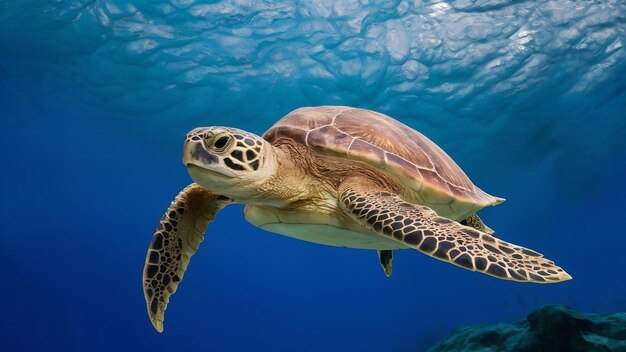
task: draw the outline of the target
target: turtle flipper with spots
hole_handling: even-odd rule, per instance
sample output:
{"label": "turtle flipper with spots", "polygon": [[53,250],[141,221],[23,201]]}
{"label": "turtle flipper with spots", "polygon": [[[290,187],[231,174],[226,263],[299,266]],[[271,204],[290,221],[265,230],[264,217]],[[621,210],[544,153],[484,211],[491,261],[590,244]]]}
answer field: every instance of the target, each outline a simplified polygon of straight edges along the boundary
{"label": "turtle flipper with spots", "polygon": [[543,283],[555,282],[572,279],[569,275],[552,261],[546,259],[539,253],[498,239],[487,233],[440,216],[428,207],[403,201],[400,197],[357,178],[346,181],[341,190],[340,200],[342,209],[359,223],[381,235],[398,241],[433,257],[473,271],[478,271],[502,279]]}
{"label": "turtle flipper with spots", "polygon": [[376,251],[386,276],[391,275],[393,251],[411,248],[471,270],[479,271],[503,279],[529,282],[552,283],[571,279],[568,274],[536,252],[493,238],[494,232],[483,223],[476,213],[486,207],[501,204],[505,199],[492,196],[473,184],[460,167],[439,147],[424,135],[386,115],[372,111],[344,106],[302,107],[286,115],[261,136],[235,128],[219,126],[197,128],[189,132],[183,146],[183,162],[195,183],[181,192],[171,205],[154,235],[147,257],[143,281],[149,315],[156,329],[162,331],[163,313],[187,266],[191,255],[196,251],[208,224],[222,207],[231,202],[245,204],[244,218],[254,225],[267,231],[318,244]]}
{"label": "turtle flipper with spots", "polygon": [[209,223],[213,220],[217,212],[232,201],[226,197],[214,193],[194,183],[181,190],[172,202],[163,216],[152,238],[146,258],[143,274],[143,280],[144,294],[150,319],[155,329],[159,332],[163,331],[164,312],[169,302],[169,298],[176,290],[187,268],[191,257],[197,250]]}

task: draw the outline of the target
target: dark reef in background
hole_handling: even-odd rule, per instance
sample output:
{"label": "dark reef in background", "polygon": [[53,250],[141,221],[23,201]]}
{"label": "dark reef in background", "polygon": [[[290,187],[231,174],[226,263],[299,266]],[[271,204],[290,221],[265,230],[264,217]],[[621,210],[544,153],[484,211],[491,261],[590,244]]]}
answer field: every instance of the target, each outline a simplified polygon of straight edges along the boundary
{"label": "dark reef in background", "polygon": [[553,352],[584,352],[607,351],[626,351],[626,313],[619,313],[603,315],[581,313],[565,307],[554,305],[549,305],[536,310],[528,316],[527,321],[510,324],[478,325],[456,329],[445,339],[432,348],[430,352],[445,351],[476,351]]}

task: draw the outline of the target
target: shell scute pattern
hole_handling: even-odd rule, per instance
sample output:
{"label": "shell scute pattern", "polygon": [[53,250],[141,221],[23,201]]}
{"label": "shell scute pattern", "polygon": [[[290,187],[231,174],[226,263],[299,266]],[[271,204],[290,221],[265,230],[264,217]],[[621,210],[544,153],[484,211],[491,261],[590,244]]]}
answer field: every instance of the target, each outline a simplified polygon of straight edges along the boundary
{"label": "shell scute pattern", "polygon": [[364,162],[372,166],[388,172],[415,191],[417,196],[429,204],[449,204],[452,211],[463,211],[475,206],[474,211],[481,207],[498,203],[498,199],[487,194],[474,185],[460,168],[444,151],[422,134],[388,116],[368,110],[337,106],[326,106],[298,109],[285,116],[269,129],[263,137],[271,143],[280,137],[290,138],[318,153]]}
{"label": "shell scute pattern", "polygon": [[[340,131],[334,127],[329,125],[327,125],[310,131],[306,137],[306,144],[311,148],[319,152],[326,154],[339,156],[343,155],[353,141],[353,138],[347,134]],[[332,149],[327,148],[328,145],[334,145]]]}

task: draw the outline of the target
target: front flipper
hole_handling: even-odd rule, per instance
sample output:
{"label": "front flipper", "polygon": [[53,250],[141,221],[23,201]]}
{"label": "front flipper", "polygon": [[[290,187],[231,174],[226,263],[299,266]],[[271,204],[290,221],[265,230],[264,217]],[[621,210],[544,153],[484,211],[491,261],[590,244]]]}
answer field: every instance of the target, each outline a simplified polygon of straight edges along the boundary
{"label": "front flipper", "polygon": [[340,204],[344,211],[352,216],[356,221],[378,233],[401,242],[426,254],[473,271],[479,271],[498,278],[519,281],[543,283],[552,283],[571,279],[570,275],[540,254],[528,249],[497,239],[490,235],[438,215],[430,208],[405,202],[398,196],[390,193],[361,186],[353,181],[341,189]]}
{"label": "front flipper", "polygon": [[164,312],[169,302],[169,298],[176,290],[188,265],[190,258],[197,250],[209,223],[213,220],[217,212],[226,205],[232,202],[229,198],[215,194],[194,183],[182,190],[172,202],[162,218],[152,238],[147,254],[143,274],[143,288],[150,320],[157,331],[162,332],[163,326]]}

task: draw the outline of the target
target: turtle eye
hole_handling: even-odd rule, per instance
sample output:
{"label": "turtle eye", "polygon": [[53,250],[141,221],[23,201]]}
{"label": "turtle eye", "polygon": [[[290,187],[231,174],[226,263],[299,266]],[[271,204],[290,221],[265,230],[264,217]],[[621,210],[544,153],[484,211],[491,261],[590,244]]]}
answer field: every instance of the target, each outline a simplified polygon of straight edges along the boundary
{"label": "turtle eye", "polygon": [[230,141],[230,137],[228,136],[221,136],[214,141],[213,145],[213,149],[214,149],[217,151],[223,151],[229,143]]}

